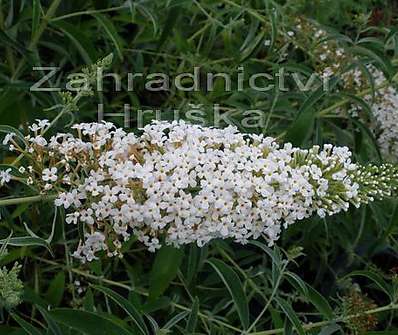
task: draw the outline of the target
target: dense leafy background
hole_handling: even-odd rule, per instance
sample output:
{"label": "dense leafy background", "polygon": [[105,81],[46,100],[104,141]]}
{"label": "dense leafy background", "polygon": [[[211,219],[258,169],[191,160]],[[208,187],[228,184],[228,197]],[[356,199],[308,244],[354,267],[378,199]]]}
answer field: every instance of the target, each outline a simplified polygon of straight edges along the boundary
{"label": "dense leafy background", "polygon": [[[315,218],[295,225],[285,232],[277,247],[270,249],[260,241],[242,247],[227,241],[217,241],[203,248],[192,245],[179,250],[164,248],[156,254],[149,253],[132,239],[126,246],[124,259],[103,259],[83,266],[70,257],[78,235],[63,223],[62,213],[54,219],[55,211],[47,204],[25,204],[1,209],[0,234],[5,239],[13,231],[7,255],[1,258],[0,264],[9,267],[16,261],[23,265],[21,276],[25,286],[23,303],[14,310],[0,309],[1,334],[209,334],[237,334],[246,329],[250,333],[267,334],[286,333],[338,334],[362,333],[354,328],[371,316],[353,317],[346,315],[380,307],[376,329],[367,334],[397,334],[398,325],[388,305],[398,300],[397,201],[391,199],[324,220]],[[394,62],[398,49],[396,30],[397,5],[392,1],[239,1],[233,0],[207,1],[120,1],[0,0],[0,123],[24,128],[35,118],[54,118],[57,109],[47,109],[61,102],[56,92],[32,92],[28,89],[41,75],[32,66],[57,66],[61,68],[53,83],[65,84],[67,74],[77,71],[110,53],[114,54],[113,72],[168,73],[171,77],[183,72],[192,72],[194,66],[200,66],[202,72],[226,72],[236,79],[239,65],[244,67],[246,76],[260,72],[276,73],[283,67],[299,72],[305,77],[316,68],[311,55],[311,36],[303,34],[293,42],[286,42],[286,32],[296,31],[296,17],[305,17],[326,26],[334,41],[357,56],[357,64],[347,64],[347,68],[373,62],[391,78],[395,73]],[[96,104],[103,101],[107,111],[121,112],[127,102],[134,108],[160,108],[164,119],[169,118],[174,108],[189,110],[190,104],[201,105],[208,113],[207,123],[212,124],[210,108],[216,102],[226,111],[233,109],[238,121],[245,109],[260,109],[266,112],[267,124],[262,128],[239,128],[243,131],[269,134],[302,146],[329,142],[350,147],[360,162],[381,161],[374,140],[362,122],[335,113],[334,105],[347,97],[339,88],[325,95],[318,91],[301,92],[288,81],[289,91],[258,92],[252,89],[225,91],[221,81],[214,91],[185,92],[176,90],[156,93],[145,90],[145,80],[137,78],[134,91],[127,92],[125,74],[122,92],[115,94],[109,82],[104,92],[84,101],[78,113],[68,114],[55,125],[54,131],[67,128],[71,122],[95,121],[97,117]],[[28,236],[24,223],[41,238],[21,239],[17,236]],[[121,117],[107,116],[108,120],[123,124]],[[13,159],[2,152],[1,160],[5,164]],[[50,244],[45,241],[54,227],[55,231]],[[16,184],[10,191],[18,195],[19,190]],[[271,46],[264,44],[265,39],[272,41]],[[147,114],[148,121],[155,116]]]}

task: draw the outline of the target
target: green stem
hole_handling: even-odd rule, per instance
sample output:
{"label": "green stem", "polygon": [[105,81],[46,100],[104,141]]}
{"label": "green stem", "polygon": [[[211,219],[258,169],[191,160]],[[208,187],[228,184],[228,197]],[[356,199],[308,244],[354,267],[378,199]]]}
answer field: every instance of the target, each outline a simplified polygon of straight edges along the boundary
{"label": "green stem", "polygon": [[58,196],[54,195],[35,195],[37,196],[33,196],[16,198],[0,199],[0,206],[4,206],[15,205],[25,203],[30,203],[44,201],[51,201],[53,200]]}

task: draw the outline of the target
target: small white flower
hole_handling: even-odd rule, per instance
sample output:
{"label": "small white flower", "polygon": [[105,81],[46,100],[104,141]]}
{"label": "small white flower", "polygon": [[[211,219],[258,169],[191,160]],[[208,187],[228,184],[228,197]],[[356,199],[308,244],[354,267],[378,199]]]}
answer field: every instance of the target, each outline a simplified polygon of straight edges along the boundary
{"label": "small white flower", "polygon": [[92,225],[94,224],[93,211],[91,208],[86,209],[88,210],[82,210],[80,213],[80,221],[87,223],[88,225]]}
{"label": "small white flower", "polygon": [[8,133],[4,138],[3,143],[2,141],[3,145],[7,145],[15,136],[15,133]]}
{"label": "small white flower", "polygon": [[43,137],[39,135],[35,137],[32,137],[29,141],[39,146],[44,147],[47,145],[47,140]]}
{"label": "small white flower", "polygon": [[71,224],[71,223],[73,224],[77,224],[80,214],[79,212],[73,212],[75,213],[71,213],[66,215],[66,220],[65,218],[66,223]]}
{"label": "small white flower", "polygon": [[42,175],[42,180],[47,182],[48,181],[53,182],[57,181],[58,177],[57,175],[57,171],[58,171],[56,167],[51,167],[53,168],[47,168],[43,170]]}
{"label": "small white flower", "polygon": [[46,183],[44,187],[44,190],[48,191],[52,189],[53,187],[53,185],[52,184]]}
{"label": "small white flower", "polygon": [[34,123],[30,126],[29,125],[29,129],[33,132],[36,132],[42,129],[41,128],[39,125],[38,125]]}
{"label": "small white flower", "polygon": [[41,119],[36,119],[36,120],[38,123],[38,127],[42,129],[50,125],[50,124],[49,120],[45,119],[39,120]]}
{"label": "small white flower", "polygon": [[7,183],[10,182],[11,178],[12,177],[10,171],[11,173],[11,168],[8,169],[0,171],[0,185],[2,186]]}

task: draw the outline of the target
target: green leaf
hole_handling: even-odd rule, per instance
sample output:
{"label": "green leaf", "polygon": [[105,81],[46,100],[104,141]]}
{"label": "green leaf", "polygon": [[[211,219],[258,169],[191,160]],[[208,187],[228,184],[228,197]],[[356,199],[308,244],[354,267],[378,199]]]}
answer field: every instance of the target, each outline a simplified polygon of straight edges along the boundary
{"label": "green leaf", "polygon": [[51,254],[52,252],[49,245],[48,244],[44,239],[36,237],[25,236],[23,237],[13,237],[8,240],[6,239],[0,240],[0,245],[1,245],[5,243],[12,246],[38,246],[45,247]]}
{"label": "green leaf", "polygon": [[318,335],[330,335],[334,334],[338,331],[340,331],[341,334],[343,332],[342,327],[335,323],[333,323],[329,325],[322,328]]}
{"label": "green leaf", "polygon": [[64,294],[65,286],[65,276],[64,272],[61,271],[53,278],[49,286],[48,290],[46,294],[46,300],[53,306],[59,306],[62,300]]}
{"label": "green leaf", "polygon": [[113,23],[105,16],[101,14],[97,13],[93,14],[93,15],[101,26],[102,26],[104,30],[110,39],[113,43],[116,49],[116,51],[120,60],[123,60],[123,51],[122,53],[123,45],[123,41],[120,37]]}
{"label": "green leaf", "polygon": [[377,51],[373,50],[368,47],[367,48],[360,46],[356,46],[352,48],[352,51],[356,54],[360,56],[366,56],[375,61],[382,67],[383,71],[389,73],[389,74],[393,72],[392,67],[389,60]]}
{"label": "green leaf", "polygon": [[48,330],[47,334],[50,335],[63,335],[63,334],[60,328],[56,322],[55,322],[44,308],[39,305],[35,305],[43,316],[47,323]]}
{"label": "green leaf", "polygon": [[0,32],[0,42],[4,45],[8,46],[19,52],[22,55],[29,55],[30,58],[31,56],[31,51],[26,49],[22,44],[15,40],[10,37],[5,31],[1,29]]}
{"label": "green leaf", "polygon": [[8,243],[11,238],[13,234],[12,230],[8,237],[3,241],[5,241],[2,245],[0,249],[0,259],[4,257],[3,256],[7,254],[7,247]]}
{"label": "green leaf", "polygon": [[83,332],[88,335],[134,335],[123,327],[113,319],[99,314],[85,311],[70,309],[63,308],[61,309],[56,309],[49,312],[49,315],[56,321],[64,325],[80,332]]}
{"label": "green leaf", "polygon": [[87,311],[91,311],[91,312],[95,311],[94,302],[94,296],[92,291],[89,287],[83,299],[83,309]]}
{"label": "green leaf", "polygon": [[294,145],[300,145],[304,143],[312,133],[315,119],[315,112],[313,107],[319,100],[325,96],[327,92],[321,87],[314,92],[306,99],[301,107],[298,112],[296,118],[293,123],[288,130],[285,137],[285,141],[290,142]]}
{"label": "green leaf", "polygon": [[92,64],[94,60],[98,58],[94,47],[91,41],[78,27],[66,22],[60,21],[51,22],[51,26],[52,25],[64,33],[66,37],[68,37],[76,47],[86,64]]}
{"label": "green leaf", "polygon": [[287,280],[303,295],[306,297],[308,297],[308,292],[307,285],[299,276],[292,272],[288,271],[286,271],[285,274],[287,276]]}
{"label": "green leaf", "polygon": [[[0,107],[1,123],[8,125],[13,125],[17,127],[27,118],[27,109],[33,112],[32,108],[23,97],[24,96],[21,92],[28,92],[31,85],[32,84],[22,80],[17,83],[13,83],[8,80],[5,84],[5,89],[0,88]],[[29,60],[29,57],[23,58]],[[32,67],[34,63],[31,63]]]}
{"label": "green leaf", "polygon": [[[380,151],[379,146],[375,137],[372,131],[365,125],[360,121],[353,118],[350,118],[351,121],[356,127],[358,129],[367,137],[369,141],[373,146],[375,152],[377,156],[376,158],[378,162],[378,163],[382,161],[382,157]],[[364,145],[365,149],[369,147],[369,145]]]}
{"label": "green leaf", "polygon": [[11,327],[3,325],[0,325],[0,334],[5,335],[25,335],[27,334],[23,329],[19,328]]}
{"label": "green leaf", "polygon": [[162,295],[168,287],[170,283],[176,276],[182,260],[183,253],[182,249],[178,249],[170,246],[163,246],[157,253],[152,268],[150,276],[149,301],[152,302]]}
{"label": "green leaf", "polygon": [[271,42],[269,48],[271,50],[273,49],[275,42],[277,38],[278,31],[277,24],[277,15],[276,11],[271,11],[270,15],[269,16],[271,24]]}
{"label": "green leaf", "polygon": [[284,323],[283,322],[280,312],[271,306],[270,305],[269,310],[271,315],[272,321],[274,328],[283,328]]}
{"label": "green leaf", "polygon": [[128,314],[139,330],[141,334],[145,335],[149,334],[148,330],[141,315],[132,303],[117,293],[110,289],[102,286],[93,285],[92,287],[106,295],[110,298],[116,303]]}
{"label": "green leaf", "polygon": [[156,35],[159,29],[157,22],[159,21],[153,13],[149,8],[148,6],[142,5],[138,2],[134,3],[134,4],[138,11],[139,11],[145,16],[152,22],[153,29],[154,31],[154,35]]}
{"label": "green leaf", "polygon": [[271,259],[273,264],[275,264],[279,269],[281,266],[281,259],[280,254],[276,251],[279,249],[272,249],[266,245],[258,241],[250,241],[249,244],[256,246],[264,251]]}
{"label": "green leaf", "polygon": [[239,61],[240,63],[243,62],[253,55],[255,52],[263,42],[264,40],[265,32],[263,29],[257,36],[257,37],[253,39],[253,41],[249,44],[245,50],[241,51],[241,56]]}
{"label": "green leaf", "polygon": [[31,40],[33,40],[37,33],[39,26],[41,11],[41,9],[40,0],[32,0],[32,23]]}
{"label": "green leaf", "polygon": [[189,318],[187,322],[187,325],[185,330],[185,334],[190,334],[194,333],[196,328],[199,310],[199,299],[196,297],[193,302],[191,309],[191,314],[190,312]]}
{"label": "green leaf", "polygon": [[309,285],[307,283],[308,297],[308,298],[311,302],[323,316],[324,316],[329,320],[333,319],[334,315],[333,310],[328,302],[319,292]]}
{"label": "green leaf", "polygon": [[11,315],[18,324],[30,335],[43,335],[42,331],[41,331],[30,324],[16,314],[15,313],[11,313]]}
{"label": "green leaf", "polygon": [[249,313],[248,302],[240,279],[233,269],[232,269],[222,261],[216,259],[212,259],[207,261],[214,269],[220,277],[224,284],[227,288],[233,300],[244,329],[248,329],[249,325]]}
{"label": "green leaf", "polygon": [[167,322],[162,328],[163,329],[168,330],[170,329],[176,325],[181,321],[185,319],[189,314],[189,312],[188,311],[184,311],[180,313],[179,313],[169,320]]}
{"label": "green leaf", "polygon": [[167,16],[162,32],[162,33],[157,44],[157,50],[160,50],[161,47],[166,41],[172,32],[174,27],[176,24],[182,8],[181,6],[171,6],[169,10]]}
{"label": "green leaf", "polygon": [[278,297],[275,297],[275,299],[278,304],[285,314],[295,328],[299,335],[305,335],[305,332],[303,328],[299,319],[289,303],[282,299]]}
{"label": "green leaf", "polygon": [[141,309],[144,313],[149,314],[159,310],[166,309],[170,307],[171,301],[169,297],[165,296],[162,296],[153,301],[149,300],[148,302],[141,306]]}
{"label": "green leaf", "polygon": [[188,284],[188,285],[192,283],[198,270],[199,251],[200,249],[194,244],[193,244],[189,246],[189,250],[187,262],[187,268],[185,278]]}
{"label": "green leaf", "polygon": [[289,271],[285,273],[289,282],[306,298],[314,305],[321,314],[329,320],[333,319],[334,313],[333,315],[333,310],[326,299],[316,290],[302,280],[300,277],[293,273]]}
{"label": "green leaf", "polygon": [[148,314],[147,318],[149,321],[152,327],[153,331],[153,333],[157,335],[158,334],[160,333],[160,329],[158,324],[157,324],[156,320],[155,320],[150,316]]}

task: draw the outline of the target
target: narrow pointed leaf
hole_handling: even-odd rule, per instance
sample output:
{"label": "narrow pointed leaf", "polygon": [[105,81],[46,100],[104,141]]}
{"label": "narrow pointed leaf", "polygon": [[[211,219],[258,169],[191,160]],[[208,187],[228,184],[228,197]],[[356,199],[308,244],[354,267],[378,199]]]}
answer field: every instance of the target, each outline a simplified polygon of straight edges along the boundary
{"label": "narrow pointed leaf", "polygon": [[208,262],[214,269],[220,277],[224,284],[227,288],[233,300],[244,329],[248,329],[249,325],[249,313],[248,302],[240,279],[233,269],[232,269],[222,261],[215,259],[213,259],[208,261]]}

